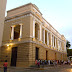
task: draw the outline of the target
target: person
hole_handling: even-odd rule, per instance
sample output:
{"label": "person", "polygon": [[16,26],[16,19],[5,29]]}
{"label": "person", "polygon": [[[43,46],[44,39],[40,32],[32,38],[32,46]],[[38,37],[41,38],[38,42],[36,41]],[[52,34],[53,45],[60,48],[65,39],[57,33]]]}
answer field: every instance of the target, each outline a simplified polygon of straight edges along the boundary
{"label": "person", "polygon": [[50,65],[50,60],[48,60],[48,65]]}
{"label": "person", "polygon": [[42,62],[42,66],[44,69],[44,59]]}
{"label": "person", "polygon": [[37,68],[37,62],[39,61],[35,60],[35,64]]}
{"label": "person", "polygon": [[38,65],[38,68],[40,68],[40,60],[38,60],[38,64],[37,62]]}
{"label": "person", "polygon": [[7,72],[7,66],[8,64],[6,59],[4,65],[3,63],[4,68],[4,72]]}
{"label": "person", "polygon": [[55,61],[53,59],[53,64],[55,67]]}
{"label": "person", "polygon": [[70,63],[70,64],[72,68],[72,60]]}

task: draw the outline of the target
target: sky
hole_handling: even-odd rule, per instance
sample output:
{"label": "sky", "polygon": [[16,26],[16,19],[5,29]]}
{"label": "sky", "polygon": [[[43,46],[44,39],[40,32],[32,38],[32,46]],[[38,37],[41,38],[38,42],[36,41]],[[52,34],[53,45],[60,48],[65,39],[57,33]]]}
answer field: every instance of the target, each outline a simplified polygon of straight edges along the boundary
{"label": "sky", "polygon": [[17,7],[21,6],[28,3],[33,3],[34,4],[38,7],[40,11],[43,15],[42,16],[56,29],[59,33],[64,35],[66,39],[66,40],[70,41],[71,45],[70,49],[71,47],[72,49],[72,0],[7,0],[7,4],[6,11],[10,10]]}

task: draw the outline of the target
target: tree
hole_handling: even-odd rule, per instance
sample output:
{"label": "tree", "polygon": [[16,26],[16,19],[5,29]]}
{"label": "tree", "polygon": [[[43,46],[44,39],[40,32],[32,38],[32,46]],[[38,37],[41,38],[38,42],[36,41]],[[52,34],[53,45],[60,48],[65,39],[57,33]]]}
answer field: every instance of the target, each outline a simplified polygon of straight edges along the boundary
{"label": "tree", "polygon": [[66,44],[66,48],[69,49],[71,45],[69,41],[67,40]]}

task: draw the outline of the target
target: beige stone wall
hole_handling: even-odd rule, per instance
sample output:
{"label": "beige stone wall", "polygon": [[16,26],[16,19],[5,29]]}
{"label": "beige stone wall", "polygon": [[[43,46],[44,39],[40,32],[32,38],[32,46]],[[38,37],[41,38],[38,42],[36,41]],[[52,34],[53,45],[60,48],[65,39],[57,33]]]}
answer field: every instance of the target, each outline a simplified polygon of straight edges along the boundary
{"label": "beige stone wall", "polygon": [[[2,60],[3,61],[7,59],[8,61],[8,66],[10,66],[11,62],[11,57],[12,47],[18,47],[17,52],[17,59],[16,66],[19,67],[25,67],[33,65],[35,65],[35,59],[36,47],[39,48],[39,59],[44,60],[46,60],[46,51],[48,51],[48,55],[47,58],[48,60],[66,60],[66,54],[55,51],[48,48],[44,48],[44,47],[38,44],[32,43],[22,43],[18,44],[10,45],[9,47],[5,46],[4,45],[1,49],[1,55],[0,62]],[[61,55],[62,53],[63,57],[61,59]],[[56,54],[56,59],[55,58],[55,52]],[[3,64],[3,62],[0,63]],[[6,58],[6,56],[7,56],[7,57]]]}
{"label": "beige stone wall", "polygon": [[[1,50],[1,59],[4,60],[6,59],[6,55],[8,55],[7,60],[8,58],[9,66],[10,66],[11,61],[11,57],[12,47],[18,47],[17,58],[17,65],[15,66],[21,67],[34,65],[35,63],[35,59],[36,47],[39,48],[39,59],[44,60],[46,60],[46,50],[47,52],[47,59],[50,60],[65,60],[67,59],[67,55],[65,51],[64,52],[65,48],[64,45],[65,39],[63,35],[62,38],[61,38],[59,33],[55,30],[53,30],[57,32],[52,33],[53,31],[52,27],[53,28],[50,24],[47,28],[47,25],[41,16],[41,12],[40,14],[38,9],[36,13],[34,10],[38,8],[33,9],[35,8],[32,8],[35,6],[31,4],[27,4],[27,5],[16,8],[12,10],[8,11],[8,15],[5,21],[4,28],[3,36],[3,40]],[[40,36],[39,39],[35,39],[35,37],[33,37],[33,30],[34,32],[33,28],[34,22],[33,24],[34,19],[36,24],[37,22],[40,28],[40,23],[41,25],[42,21],[44,21],[44,25],[42,25],[42,29],[43,28],[47,31],[48,29],[50,34],[49,41],[49,45],[43,43],[40,39]],[[11,26],[15,26],[20,24],[22,24],[22,38],[21,38],[10,40],[11,38],[10,39],[11,31]],[[62,40],[62,50],[59,50],[58,47],[58,43],[56,40],[57,48],[53,47],[52,44],[52,36],[53,34],[55,38],[56,37],[60,40]],[[32,12],[29,12],[29,13],[25,11],[32,11]],[[7,48],[7,43],[10,46],[8,47]],[[19,15],[23,13],[24,13],[23,15]],[[32,13],[33,11],[34,13]],[[11,18],[8,18],[9,17]],[[39,32],[40,34],[40,31]]]}
{"label": "beige stone wall", "polygon": [[[2,60],[3,61],[2,64],[7,58],[8,64],[9,67],[11,63],[11,57],[12,51],[12,47],[18,47],[17,52],[17,59],[16,66],[21,67],[28,66],[29,64],[29,43],[24,43],[20,44],[15,44],[11,46],[7,47],[8,46],[3,46],[1,49],[1,55],[0,62]],[[6,58],[6,56],[7,56],[7,57]]]}
{"label": "beige stone wall", "polygon": [[7,17],[11,17],[17,15],[30,11],[31,11],[31,4],[27,4],[29,5],[24,6],[26,5],[18,7],[14,9],[8,11],[7,13]]}
{"label": "beige stone wall", "polygon": [[[0,0],[0,48],[2,44],[3,31],[4,27],[5,14],[6,4],[6,2],[7,0]],[[0,50],[0,58],[1,56],[1,48]]]}
{"label": "beige stone wall", "polygon": [[[56,39],[58,36],[58,39],[62,40],[66,40],[65,39],[62,34],[62,38],[61,36],[48,22],[43,18],[42,17],[42,16],[38,8],[32,4],[30,2],[29,4],[16,8],[9,11],[8,10],[8,15],[5,22],[5,25],[4,28],[5,26],[4,31],[3,35],[4,33],[3,38],[3,44],[5,41],[9,42],[11,33],[11,27],[12,25],[16,25],[22,23],[23,25],[22,35],[23,33],[22,38],[23,39],[29,37],[33,37],[33,24],[34,26],[33,21],[34,19],[36,24],[37,22],[39,26],[39,28],[42,23],[43,21],[44,25],[42,25],[43,28],[47,30],[48,29],[50,32],[50,36],[49,41],[50,39],[49,45],[53,44],[52,43],[52,40],[51,35],[55,35]],[[20,18],[17,15],[23,14],[21,13],[25,13],[24,14],[20,16],[20,17],[22,16],[24,15],[25,17],[24,18]],[[64,43],[62,43],[62,50],[66,50],[64,48]],[[21,12],[23,11],[24,8],[24,11],[27,9],[28,10],[27,12]],[[57,45],[57,49],[58,48],[58,44],[56,41]],[[33,12],[29,12],[29,13],[28,15],[28,11],[30,11],[31,11]],[[12,17],[8,19],[8,16]],[[15,17],[10,16],[13,15],[15,16]],[[49,26],[47,27],[47,22]],[[17,14],[17,12],[20,13],[20,14]],[[28,16],[29,14],[31,16]],[[40,39],[40,34],[39,37]],[[19,18],[17,19],[15,18]]]}
{"label": "beige stone wall", "polygon": [[[3,39],[3,43],[7,41],[10,42],[11,30],[11,26],[16,25],[23,24],[22,27],[22,39],[30,37],[30,16],[28,16],[26,17],[12,21],[8,22],[5,22],[4,26]],[[15,23],[18,22],[20,23]],[[22,22],[19,22],[20,21]],[[16,24],[13,24],[14,23]],[[18,40],[17,41],[18,43]]]}
{"label": "beige stone wall", "polygon": [[33,36],[33,18],[34,17],[30,16],[30,36]]}
{"label": "beige stone wall", "polygon": [[19,44],[18,47],[17,59],[17,63],[16,66],[20,67],[29,66],[29,43],[21,43],[23,44]]}

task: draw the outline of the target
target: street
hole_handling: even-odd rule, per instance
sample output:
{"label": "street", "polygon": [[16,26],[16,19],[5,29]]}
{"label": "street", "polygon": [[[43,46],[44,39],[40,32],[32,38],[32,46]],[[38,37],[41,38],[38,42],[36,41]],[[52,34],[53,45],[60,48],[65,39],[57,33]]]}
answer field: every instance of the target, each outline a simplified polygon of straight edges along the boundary
{"label": "street", "polygon": [[[72,69],[70,65],[60,65],[56,66],[55,67],[53,66],[41,68],[18,68],[20,67],[14,68],[8,68],[8,71],[6,72],[72,72]],[[0,68],[0,72],[3,72],[3,68]]]}

